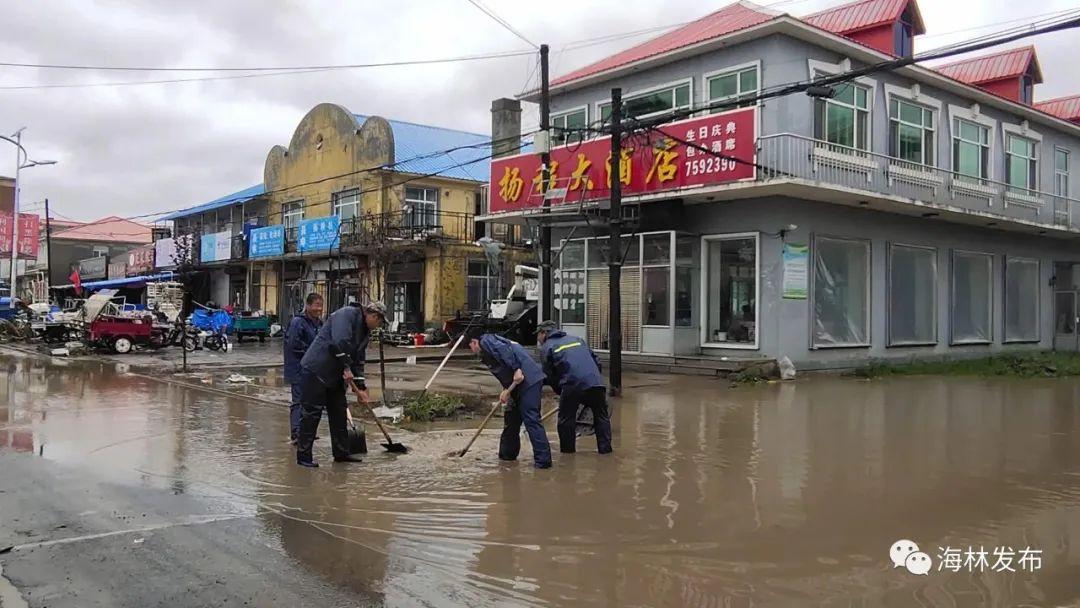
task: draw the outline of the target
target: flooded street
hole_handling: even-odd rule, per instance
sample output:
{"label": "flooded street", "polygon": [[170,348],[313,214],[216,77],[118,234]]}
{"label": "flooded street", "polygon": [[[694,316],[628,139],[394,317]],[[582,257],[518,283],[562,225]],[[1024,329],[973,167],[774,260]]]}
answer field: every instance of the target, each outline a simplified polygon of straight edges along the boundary
{"label": "flooded street", "polygon": [[[323,467],[313,471],[296,467],[287,439],[287,408],[180,387],[152,377],[120,373],[111,365],[56,362],[5,353],[0,356],[0,451],[6,462],[37,462],[118,492],[165,496],[140,512],[176,534],[200,535],[199,528],[228,519],[243,522],[245,535],[298,573],[350,598],[393,606],[948,606],[1080,606],[1080,381],[959,378],[904,378],[869,381],[817,376],[792,383],[731,388],[716,379],[628,374],[626,396],[614,405],[614,455],[598,456],[593,437],[580,438],[576,454],[556,454],[553,470],[533,471],[527,441],[518,463],[500,463],[495,456],[498,419],[463,460],[445,456],[468,441],[469,429],[394,434],[413,450],[408,455],[387,455],[378,446],[374,427],[367,430],[372,451],[359,466],[331,464],[325,422],[315,452]],[[50,603],[35,595],[34,571],[19,564],[81,524],[73,520],[61,531],[2,521],[0,546],[16,545],[2,560],[4,573],[33,605],[97,605],[66,599],[62,587],[51,587]],[[1032,573],[1013,560],[1014,572],[938,570],[944,549],[982,546],[1041,549],[1041,566]],[[913,540],[935,563],[926,577],[893,567],[888,549],[898,538]],[[134,556],[150,549],[156,533],[150,524],[123,520],[147,541],[124,546]],[[269,576],[255,584],[271,589],[251,605],[293,605],[272,594],[282,580]],[[0,497],[16,494],[32,481],[4,469]],[[100,541],[91,537],[71,540],[63,559],[74,561]],[[74,513],[98,509],[89,504],[70,507]],[[557,443],[553,419],[548,422],[549,439]]]}

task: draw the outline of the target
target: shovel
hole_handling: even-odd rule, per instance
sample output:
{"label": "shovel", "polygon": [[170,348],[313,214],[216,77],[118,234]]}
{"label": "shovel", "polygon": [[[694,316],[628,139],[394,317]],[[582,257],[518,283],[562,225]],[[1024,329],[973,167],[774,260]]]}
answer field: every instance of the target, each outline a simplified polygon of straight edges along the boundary
{"label": "shovel", "polygon": [[[464,457],[473,444],[480,435],[495,412],[503,403],[500,401],[496,401],[478,428],[476,432],[465,447],[456,455],[459,457]],[[516,381],[506,390],[511,392],[520,383]]]}
{"label": "shovel", "polygon": [[402,444],[393,442],[388,433],[375,413],[369,404],[361,399],[359,390],[354,381],[350,379],[348,382],[352,391],[357,397],[357,401],[361,403],[372,415],[378,427],[387,441],[381,445],[389,452],[394,453],[408,453],[408,448]]}

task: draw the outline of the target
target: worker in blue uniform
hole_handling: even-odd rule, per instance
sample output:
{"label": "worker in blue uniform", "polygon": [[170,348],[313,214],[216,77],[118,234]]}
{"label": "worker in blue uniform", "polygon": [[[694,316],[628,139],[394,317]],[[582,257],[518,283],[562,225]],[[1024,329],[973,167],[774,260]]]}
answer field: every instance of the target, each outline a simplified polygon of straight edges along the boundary
{"label": "worker in blue uniform", "polygon": [[537,342],[541,345],[540,356],[546,381],[560,397],[557,426],[561,453],[572,453],[576,451],[576,424],[579,405],[584,405],[592,411],[598,452],[604,454],[612,452],[612,431],[606,399],[605,385],[596,355],[583,339],[565,333],[552,321],[545,321],[537,325]]}
{"label": "worker in blue uniform", "polygon": [[502,386],[500,401],[505,405],[509,404],[504,413],[504,428],[501,436],[498,456],[500,460],[516,460],[520,451],[520,430],[523,423],[533,448],[534,466],[540,469],[550,468],[552,464],[549,441],[540,419],[541,396],[544,380],[543,371],[521,345],[495,334],[485,334],[470,339],[470,349],[477,354]]}
{"label": "worker in blue uniform", "polygon": [[302,412],[297,448],[297,464],[307,467],[318,467],[312,456],[312,447],[319,422],[324,408],[328,414],[334,462],[361,462],[360,458],[349,453],[347,425],[347,383],[354,382],[358,385],[361,399],[366,402],[369,398],[364,376],[364,363],[371,330],[380,326],[385,320],[386,308],[381,302],[374,301],[362,306],[348,305],[331,314],[301,360],[301,390]]}
{"label": "worker in blue uniform", "polygon": [[290,415],[290,442],[296,446],[298,436],[301,416],[301,360],[314,339],[321,326],[324,307],[323,295],[313,292],[306,296],[303,314],[293,316],[285,333],[284,348],[284,379],[291,387]]}

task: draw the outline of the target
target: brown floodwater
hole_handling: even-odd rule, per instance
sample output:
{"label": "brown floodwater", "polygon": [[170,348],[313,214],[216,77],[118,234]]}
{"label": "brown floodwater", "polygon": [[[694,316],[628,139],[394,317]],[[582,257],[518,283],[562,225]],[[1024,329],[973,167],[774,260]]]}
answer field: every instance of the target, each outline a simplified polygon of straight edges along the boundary
{"label": "brown floodwater", "polygon": [[[581,438],[578,454],[556,454],[553,470],[535,471],[528,446],[517,464],[495,459],[496,432],[485,433],[464,460],[444,456],[467,441],[468,429],[439,430],[395,436],[413,449],[408,455],[389,455],[376,448],[361,465],[331,465],[325,427],[315,452],[324,467],[313,471],[297,467],[287,444],[287,408],[197,391],[99,366],[2,355],[0,359],[0,448],[27,451],[114,482],[168,489],[203,499],[215,509],[259,520],[268,545],[285,553],[315,576],[395,606],[660,606],[717,607],[782,606],[1080,606],[1080,381],[958,378],[903,378],[869,381],[817,376],[793,383],[730,388],[724,382],[708,378],[628,375],[626,396],[614,405],[614,455],[599,456],[592,437]],[[1010,572],[937,569],[946,548],[986,548],[1002,548],[1042,550],[1039,569]],[[888,550],[897,539],[913,540],[934,562],[926,577],[893,567]]]}

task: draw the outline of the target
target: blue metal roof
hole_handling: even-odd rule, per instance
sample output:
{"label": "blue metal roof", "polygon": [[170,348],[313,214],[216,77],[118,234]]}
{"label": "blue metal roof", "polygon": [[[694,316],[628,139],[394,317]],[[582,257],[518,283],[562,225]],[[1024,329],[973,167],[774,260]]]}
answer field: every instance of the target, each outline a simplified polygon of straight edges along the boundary
{"label": "blue metal roof", "polygon": [[[172,279],[174,275],[170,270],[153,275],[139,276],[83,282],[80,286],[85,290],[93,290],[133,285],[142,283]],[[53,286],[52,289],[67,289],[74,288],[74,284]]]}
{"label": "blue metal roof", "polygon": [[[396,163],[390,168],[395,171],[418,174],[438,174],[445,177],[481,182],[488,182],[490,171],[491,138],[485,135],[438,127],[388,119],[394,138]],[[363,115],[354,115],[361,126],[369,116]]]}
{"label": "blue metal roof", "polygon": [[260,183],[254,186],[221,197],[212,201],[196,206],[173,212],[157,219],[160,221],[166,221],[180,218],[213,210],[230,205],[241,203],[261,195],[265,194],[265,185]]}

